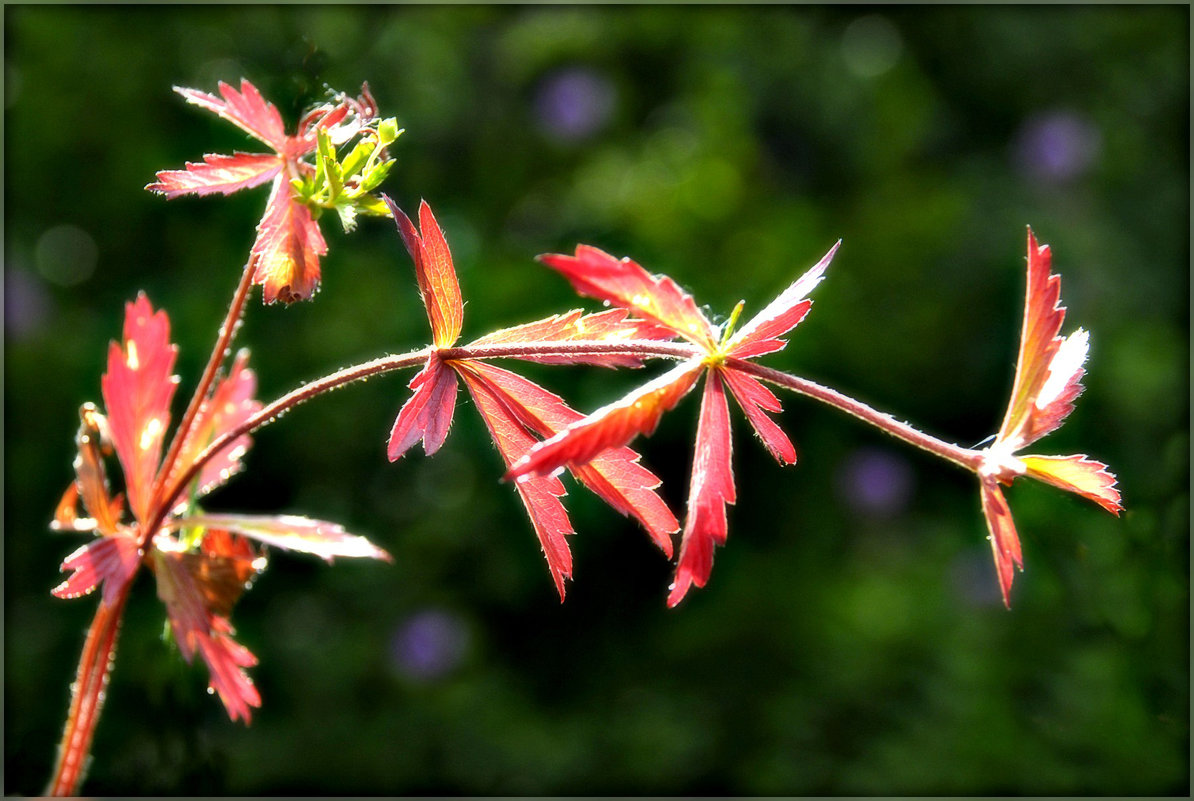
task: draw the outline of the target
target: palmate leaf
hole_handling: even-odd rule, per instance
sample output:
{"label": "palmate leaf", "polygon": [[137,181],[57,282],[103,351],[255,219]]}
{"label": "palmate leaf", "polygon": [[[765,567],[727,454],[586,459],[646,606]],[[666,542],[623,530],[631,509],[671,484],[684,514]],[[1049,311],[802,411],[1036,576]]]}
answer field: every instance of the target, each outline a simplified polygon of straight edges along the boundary
{"label": "palmate leaf", "polygon": [[629,310],[641,317],[671,330],[709,352],[716,348],[716,329],[697,307],[692,297],[666,275],[652,275],[630,258],[617,259],[599,249],[578,244],[574,256],[547,254],[537,257],[540,262],[554,269],[570,281],[577,292]]}
{"label": "palmate leaf", "polygon": [[[655,542],[670,559],[672,553],[672,535],[680,527],[674,515],[655,491],[661,483],[658,477],[639,463],[640,455],[626,446],[607,449],[586,464],[570,468],[576,478],[621,514],[632,516],[641,523]],[[452,363],[465,379],[486,387],[492,396],[503,403],[510,415],[528,430],[540,436],[548,437],[581,419],[582,415],[569,407],[559,396],[512,372],[482,362]]]}
{"label": "palmate leaf", "polygon": [[[632,318],[627,310],[618,308],[586,315],[580,310],[574,310],[537,321],[495,331],[469,343],[470,348],[509,344],[531,344],[545,342],[598,341],[613,343],[640,339],[660,341],[674,339],[676,335],[674,331],[650,322]],[[563,354],[559,355],[517,355],[509,357],[545,364],[585,364],[612,368],[619,367],[642,368],[642,357],[626,354]]]}
{"label": "palmate leaf", "polygon": [[714,546],[725,544],[727,536],[726,504],[734,504],[736,497],[732,465],[732,439],[724,387],[719,370],[710,370],[703,394],[691,475],[687,512],[675,578],[667,599],[668,607],[674,607],[682,600],[691,586],[703,587],[711,574]]}
{"label": "palmate leaf", "polygon": [[207,195],[217,193],[226,195],[263,184],[274,178],[284,166],[283,158],[273,154],[254,154],[238,152],[233,155],[207,154],[202,162],[187,162],[183,170],[163,170],[156,174],[157,181],[146,186],[147,190],[160,193],[171,199],[187,194]]}
{"label": "palmate leaf", "polygon": [[169,341],[169,321],[164,311],[155,312],[144,293],[140,293],[134,302],[126,304],[123,344],[110,343],[107,372],[102,376],[101,385],[112,442],[123,470],[131,509],[138,520],[145,521],[150,502],[153,482],[160,461],[163,438],[170,421],[170,405],[178,379],[172,372],[178,348]]}
{"label": "palmate leaf", "polygon": [[782,409],[780,401],[769,389],[753,376],[738,370],[723,368],[719,372],[753,428],[767,449],[779,463],[788,465],[795,464],[797,458],[795,448],[791,441],[779,426],[768,416],[766,412],[779,413]]}

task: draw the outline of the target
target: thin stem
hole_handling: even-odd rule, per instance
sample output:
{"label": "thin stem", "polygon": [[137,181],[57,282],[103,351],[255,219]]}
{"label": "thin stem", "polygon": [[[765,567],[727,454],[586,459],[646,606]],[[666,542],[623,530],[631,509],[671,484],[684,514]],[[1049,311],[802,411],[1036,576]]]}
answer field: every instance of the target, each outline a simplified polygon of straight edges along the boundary
{"label": "thin stem", "polygon": [[[177,428],[165,457],[155,478],[151,496],[156,498],[166,483],[189,434],[203,402],[206,398],[220,367],[227,355],[243,314],[244,307],[252,286],[252,277],[256,268],[257,256],[251,256],[243,271],[215,344],[199,383]],[[147,528],[146,532],[152,532],[154,528]]]}
{"label": "thin stem", "polygon": [[981,452],[959,446],[942,440],[920,431],[907,423],[896,419],[888,413],[880,412],[860,401],[817,383],[747,361],[729,358],[727,365],[798,393],[823,402],[877,427],[890,435],[971,471],[976,471],[983,458]]}
{"label": "thin stem", "polygon": [[92,740],[105,697],[105,692],[112,663],[123,609],[129,593],[130,581],[122,588],[112,605],[101,601],[87,635],[72,690],[72,700],[59,750],[54,772],[46,793],[53,796],[72,796],[77,794],[77,789],[86,768]]}

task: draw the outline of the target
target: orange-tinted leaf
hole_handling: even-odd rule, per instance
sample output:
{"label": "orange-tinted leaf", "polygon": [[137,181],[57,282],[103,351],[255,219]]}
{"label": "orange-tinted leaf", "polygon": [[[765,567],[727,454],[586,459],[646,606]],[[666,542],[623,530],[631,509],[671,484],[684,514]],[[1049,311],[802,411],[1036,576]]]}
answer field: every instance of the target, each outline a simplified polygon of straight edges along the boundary
{"label": "orange-tinted leaf", "polygon": [[257,226],[258,235],[252,249],[256,262],[253,283],[263,286],[263,299],[265,303],[281,302],[289,303],[310,298],[318,287],[320,279],[320,257],[327,254],[327,245],[308,207],[293,198],[290,185],[284,174],[275,179],[264,216]]}
{"label": "orange-tinted leaf", "polygon": [[[80,427],[76,436],[77,454],[74,463],[76,478],[74,485],[76,498],[80,498],[92,524],[90,529],[85,527],[81,530],[95,530],[105,535],[116,532],[121,510],[120,505],[110,498],[103,458],[104,452],[111,453],[110,428],[105,417],[98,412],[92,403],[86,403],[80,409]],[[55,521],[64,528],[78,528],[86,525],[64,509],[67,499],[64,495]]]}
{"label": "orange-tinted leaf", "polygon": [[424,369],[412,379],[408,387],[415,391],[400,411],[393,426],[386,453],[390,461],[394,462],[416,443],[422,440],[425,453],[429,456],[435,453],[445,441],[453,419],[457,386],[456,375],[433,354]]}
{"label": "orange-tinted leaf", "polygon": [[63,571],[75,571],[66,580],[50,592],[56,597],[65,599],[78,597],[91,592],[102,582],[104,603],[113,604],[119,592],[131,579],[140,565],[141,552],[135,536],[123,531],[96,539],[79,548],[67,557],[59,568]]}
{"label": "orange-tinted leaf", "polygon": [[335,557],[371,558],[392,561],[390,555],[384,550],[374,545],[366,538],[348,533],[339,524],[292,515],[265,516],[234,514],[208,514],[179,520],[179,525],[204,527],[215,530],[231,532],[273,547],[313,554],[331,563]]}
{"label": "orange-tinted leaf", "polygon": [[572,283],[577,292],[632,311],[639,316],[670,329],[680,336],[709,351],[716,349],[716,329],[696,306],[692,297],[667,276],[650,274],[638,264],[628,258],[618,259],[596,248],[578,244],[574,256],[547,254],[538,257],[539,261],[559,272]]}
{"label": "orange-tinted leaf", "polygon": [[1043,456],[1025,455],[1020,458],[1026,468],[1028,475],[1058,487],[1078,494],[1098,504],[1108,511],[1118,516],[1122,509],[1121,496],[1116,486],[1116,477],[1107,470],[1107,465],[1082,455],[1060,456]]}
{"label": "orange-tinted leaf", "polygon": [[1010,608],[1010,591],[1014,578],[1015,568],[1023,569],[1023,565],[1019,538],[1008,506],[1002,491],[994,479],[983,479],[980,486],[981,504],[990,534],[988,538],[991,545],[1004,605]]}
{"label": "orange-tinted leaf", "polygon": [[1060,305],[1060,276],[1051,273],[1051,253],[1048,245],[1039,245],[1029,228],[1026,302],[1016,371],[1011,399],[997,438],[1015,452],[1057,428],[1073,408],[1073,401],[1081,391],[1082,364],[1087,351],[1087,334],[1080,329],[1064,340],[1058,336],[1065,317],[1065,308]]}
{"label": "orange-tinted leaf", "polygon": [[249,81],[242,79],[240,93],[222,81],[217,85],[221,97],[191,89],[174,87],[175,91],[185,98],[188,102],[214,112],[280,153],[286,149],[287,139],[282,119],[276,107],[264,99],[256,88]]}
{"label": "orange-tinted leaf", "polygon": [[154,540],[153,564],[159,597],[166,606],[169,621],[176,643],[187,662],[191,662],[197,650],[208,666],[211,687],[219,696],[232,719],[250,720],[250,707],[259,707],[262,699],[244,669],[256,664],[256,658],[246,649],[232,639],[233,630],[226,616],[213,612],[213,606],[225,609],[228,573],[215,567],[219,558],[172,549],[170,538],[160,536]]}
{"label": "orange-tinted leaf", "polygon": [[[646,321],[631,318],[627,310],[618,308],[585,316],[579,309],[537,321],[492,332],[470,343],[469,348],[508,344],[527,344],[547,342],[595,341],[612,343],[638,339],[661,340],[674,339],[675,333],[671,330]],[[588,364],[606,367],[642,367],[641,357],[630,355],[598,354],[515,356],[511,357],[545,364]]]}
{"label": "orange-tinted leaf", "polygon": [[725,543],[727,536],[726,504],[734,504],[736,498],[732,466],[732,442],[727,403],[720,371],[710,370],[703,395],[690,484],[687,512],[676,573],[667,601],[668,607],[674,607],[682,600],[691,586],[704,587],[711,573],[714,547]]}
{"label": "orange-tinted leaf", "polygon": [[[671,534],[679,529],[678,521],[655,491],[661,480],[640,464],[640,454],[625,446],[606,450],[583,466],[571,468],[576,478],[621,514],[634,516],[646,529],[658,546],[670,557],[672,553]],[[466,380],[484,384],[489,393],[503,403],[510,415],[526,429],[547,438],[583,417],[556,395],[516,374],[489,364],[474,361],[454,364]]]}
{"label": "orange-tinted leaf", "polygon": [[227,195],[240,190],[255,187],[273,179],[284,166],[284,162],[279,156],[271,154],[253,154],[237,152],[233,156],[214,154],[205,155],[202,163],[187,162],[183,170],[160,170],[156,175],[157,181],[146,186],[146,190],[164,194],[168,199],[191,193],[202,195],[218,193]]}
{"label": "orange-tinted leaf", "polygon": [[429,205],[422,200],[419,211],[421,235],[409,219],[388,196],[383,195],[415,266],[420,292],[431,324],[434,345],[438,348],[448,348],[458,339],[463,319],[463,303],[455,271],[446,241]]}
{"label": "orange-tinted leaf", "polygon": [[170,405],[178,378],[171,374],[178,349],[169,342],[169,319],[164,311],[154,311],[145,295],[141,292],[135,302],[127,303],[123,335],[123,346],[114,342],[110,344],[107,371],[102,378],[102,389],[112,441],[123,469],[131,508],[138,520],[144,520],[150,503],[152,486],[161,455],[162,442],[170,421]]}
{"label": "orange-tinted leaf", "polygon": [[727,344],[726,350],[729,355],[744,359],[777,351],[786,346],[786,341],[778,338],[797,325],[807,313],[812,302],[806,298],[822,279],[825,271],[841,244],[840,239],[820,261],[793,283],[733,335]]}
{"label": "orange-tinted leaf", "polygon": [[[261,409],[261,404],[254,399],[256,380],[254,371],[247,367],[249,352],[244,349],[237,354],[228,376],[217,382],[210,397],[203,401],[175,466],[175,474],[190,465],[204,448],[217,437],[239,425]],[[185,496],[181,503],[186,504],[220,486],[243,467],[241,459],[252,443],[248,434],[233,440],[203,467],[197,481],[198,493]]]}
{"label": "orange-tinted leaf", "polygon": [[732,369],[721,369],[720,373],[757,434],[774,458],[782,464],[794,464],[797,458],[795,448],[790,440],[782,430],[765,412],[781,412],[782,407],[778,398],[754,376]]}
{"label": "orange-tinted leaf", "polygon": [[648,435],[654,431],[663,414],[674,407],[691,389],[704,366],[700,359],[691,359],[633,391],[615,403],[605,406],[534,446],[513,465],[504,478],[512,479],[535,474],[548,474],[564,466],[584,465],[609,448],[624,446],[640,433]]}
{"label": "orange-tinted leaf", "polygon": [[[567,540],[574,532],[561,498],[566,494],[563,484],[555,476],[532,476],[514,485],[531,520],[561,599],[565,597],[565,580],[572,577],[572,558]],[[493,384],[481,378],[475,365],[459,365],[461,375],[507,467],[536,441],[507,405],[506,400],[497,393]]]}

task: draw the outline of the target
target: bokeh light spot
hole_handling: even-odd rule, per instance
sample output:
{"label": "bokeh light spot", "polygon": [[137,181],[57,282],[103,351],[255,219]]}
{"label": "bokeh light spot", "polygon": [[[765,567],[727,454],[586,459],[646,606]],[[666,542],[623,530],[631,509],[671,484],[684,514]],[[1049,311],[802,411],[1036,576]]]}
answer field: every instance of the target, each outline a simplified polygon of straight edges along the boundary
{"label": "bokeh light spot", "polygon": [[97,262],[98,250],[94,239],[84,229],[68,224],[62,224],[50,228],[41,235],[35,249],[35,262],[39,273],[48,281],[63,286],[75,286],[87,280],[93,273]]}
{"label": "bokeh light spot", "polygon": [[858,77],[873,78],[890,70],[898,63],[903,47],[899,32],[889,20],[880,15],[868,15],[856,19],[847,26],[841,38],[841,53],[848,70]]}

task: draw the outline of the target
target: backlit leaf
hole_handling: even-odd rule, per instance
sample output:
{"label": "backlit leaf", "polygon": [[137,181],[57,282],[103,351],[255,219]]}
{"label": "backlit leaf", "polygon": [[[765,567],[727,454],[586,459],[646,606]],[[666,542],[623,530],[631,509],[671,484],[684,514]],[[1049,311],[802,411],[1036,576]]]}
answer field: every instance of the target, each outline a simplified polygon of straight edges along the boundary
{"label": "backlit leaf", "polygon": [[794,464],[796,460],[796,451],[791,441],[778,425],[765,412],[778,412],[782,409],[779,399],[755,377],[740,371],[726,368],[719,371],[752,426],[771,454],[782,464]]}
{"label": "backlit leaf", "polygon": [[715,545],[724,545],[727,537],[726,505],[735,503],[736,497],[732,467],[732,442],[727,403],[720,371],[710,370],[703,395],[689,491],[687,513],[675,577],[667,601],[668,607],[674,607],[682,600],[691,586],[704,587],[710,575]]}
{"label": "backlit leaf", "polygon": [[786,346],[786,341],[778,338],[797,325],[807,313],[812,302],[806,298],[823,278],[825,271],[841,244],[840,239],[820,261],[795,281],[754,317],[733,334],[725,349],[728,355],[744,359],[777,351]]}
{"label": "backlit leaf", "polygon": [[265,303],[281,302],[290,303],[311,297],[318,287],[320,279],[320,257],[327,254],[327,245],[308,207],[294,199],[291,187],[285,175],[280,175],[275,179],[265,213],[257,228],[258,235],[251,251],[257,262],[252,282],[263,287],[263,299]]}
{"label": "backlit leaf", "polygon": [[626,445],[638,434],[650,434],[655,430],[663,414],[673,408],[689,392],[704,368],[702,359],[691,359],[678,365],[666,373],[636,389],[618,401],[601,408],[533,447],[514,464],[505,477],[509,480],[535,474],[546,474],[568,465],[583,465],[607,449]]}
{"label": "backlit leaf", "polygon": [[439,348],[450,347],[459,336],[463,318],[463,304],[458,281],[446,241],[429,205],[422,200],[419,211],[422,234],[389,197],[383,196],[414,263],[420,292],[429,317],[435,346]]}
{"label": "backlit leaf", "polygon": [[276,107],[264,99],[254,85],[242,78],[240,92],[221,81],[218,85],[219,97],[193,89],[175,87],[175,91],[185,98],[188,102],[214,112],[280,153],[286,150],[287,137],[282,119]]}
{"label": "backlit leaf", "polygon": [[578,244],[574,256],[547,254],[538,257],[539,261],[559,272],[570,281],[578,293],[630,310],[637,315],[671,330],[708,351],[716,349],[716,329],[696,306],[692,297],[667,276],[650,274],[637,263],[628,258],[618,259],[596,248]]}
{"label": "backlit leaf", "polygon": [[384,550],[374,545],[366,538],[348,533],[340,524],[293,515],[277,515],[269,516],[234,514],[205,514],[179,520],[178,525],[192,527],[197,526],[231,532],[276,548],[312,554],[330,562],[336,557],[370,558],[392,561],[391,556]]}
{"label": "backlit leaf", "polygon": [[284,166],[284,162],[279,156],[270,154],[252,154],[238,152],[232,155],[207,154],[201,163],[187,162],[183,170],[160,170],[156,175],[157,181],[146,186],[147,190],[160,193],[170,198],[192,193],[199,195],[218,193],[227,195],[240,190],[254,187],[273,179]]}
{"label": "backlit leaf", "polygon": [[413,445],[422,440],[425,453],[429,456],[435,453],[445,440],[451,425],[454,413],[457,385],[456,375],[432,354],[423,370],[413,378],[408,386],[415,392],[399,412],[392,429],[387,450],[387,456],[391,462],[396,461]]}
{"label": "backlit leaf", "polygon": [[[606,450],[586,464],[570,468],[576,478],[621,514],[634,516],[646,529],[658,546],[670,557],[672,553],[671,534],[679,529],[678,521],[655,491],[661,482],[658,477],[639,463],[640,455],[626,446]],[[463,362],[455,365],[465,379],[484,384],[491,394],[505,405],[509,414],[525,428],[543,437],[548,437],[583,417],[556,395],[516,374],[483,362]]]}
{"label": "backlit leaf", "polygon": [[131,579],[140,565],[141,552],[135,535],[123,531],[95,539],[70,554],[63,562],[60,570],[74,572],[65,581],[50,591],[53,596],[65,599],[74,598],[92,592],[102,581],[104,601],[110,604],[114,602],[119,592]]}
{"label": "backlit leaf", "polygon": [[178,379],[172,372],[178,348],[169,342],[169,319],[164,311],[154,311],[145,295],[141,293],[134,302],[126,304],[122,346],[114,342],[109,347],[108,368],[102,379],[102,392],[113,444],[123,469],[131,509],[138,520],[146,520],[155,473],[159,464],[163,439],[170,422],[170,405]]}
{"label": "backlit leaf", "polygon": [[1010,608],[1010,591],[1014,578],[1016,568],[1023,569],[1020,543],[1014,522],[1002,491],[994,479],[982,479],[980,489],[982,509],[989,529],[989,536],[1003,600],[1006,607]]}
{"label": "backlit leaf", "polygon": [[[567,538],[575,533],[561,499],[566,493],[563,484],[554,476],[532,476],[517,483],[515,487],[527,511],[539,541],[561,600],[565,598],[565,580],[572,577],[572,558]],[[460,373],[507,467],[536,441],[489,383],[479,378],[479,373],[471,369],[462,369]],[[478,365],[467,365],[472,369]]]}
{"label": "backlit leaf", "polygon": [[1107,470],[1107,465],[1088,458],[1084,455],[1058,456],[1043,456],[1025,455],[1020,458],[1026,468],[1028,475],[1063,489],[1079,494],[1118,516],[1122,509],[1121,496],[1116,486],[1116,477]]}
{"label": "backlit leaf", "polygon": [[[627,310],[618,308],[585,316],[580,310],[574,310],[537,321],[492,332],[470,343],[469,348],[509,344],[531,344],[547,342],[595,341],[615,343],[630,340],[670,340],[676,336],[672,330],[647,321],[631,318]],[[606,367],[626,367],[637,368],[642,366],[642,358],[631,355],[608,354],[567,354],[563,355],[535,355],[510,357],[546,364],[587,364]]]}

